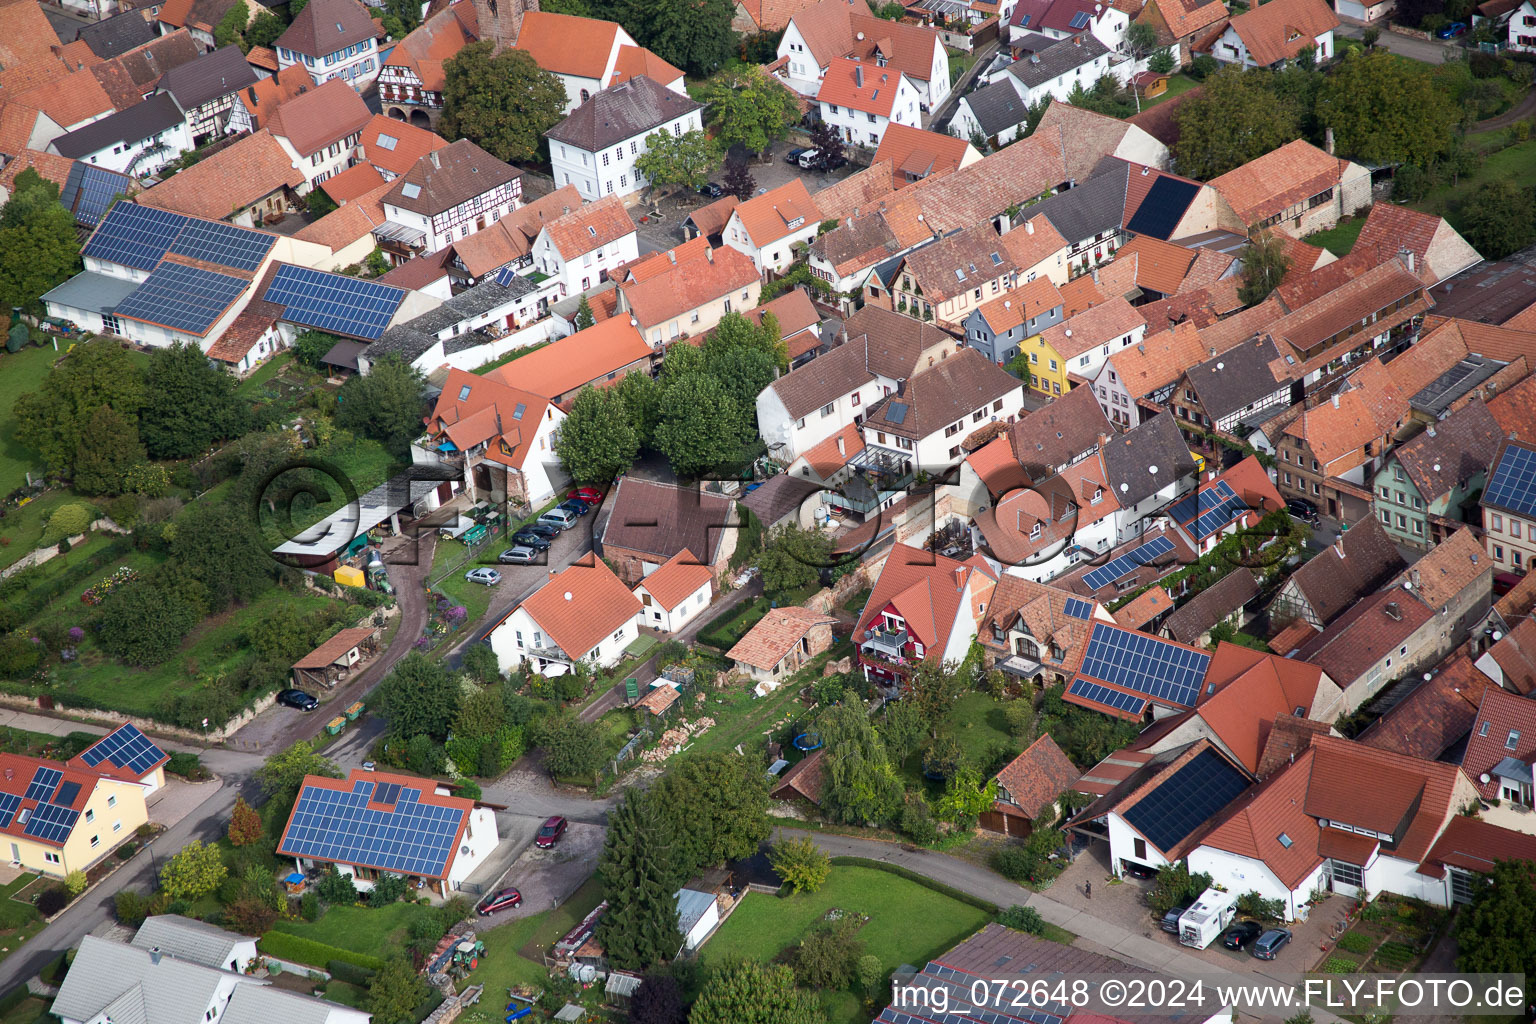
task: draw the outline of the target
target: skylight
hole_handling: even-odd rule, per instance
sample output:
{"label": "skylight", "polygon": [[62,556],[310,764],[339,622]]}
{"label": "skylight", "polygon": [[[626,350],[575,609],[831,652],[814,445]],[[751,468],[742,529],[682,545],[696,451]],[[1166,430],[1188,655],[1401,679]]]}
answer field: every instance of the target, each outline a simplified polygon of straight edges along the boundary
{"label": "skylight", "polygon": [[465,400],[471,392],[471,385],[466,384],[462,386],[459,395],[459,401]]}
{"label": "skylight", "polygon": [[514,410],[512,419],[517,420],[521,420],[525,413],[526,407],[526,403],[518,403]]}
{"label": "skylight", "polygon": [[1287,833],[1281,832],[1278,837],[1278,840],[1284,848],[1288,849],[1294,844],[1292,839]]}
{"label": "skylight", "polygon": [[402,186],[402,193],[405,198],[414,199],[419,197],[421,190],[419,185],[414,183],[407,183]]}
{"label": "skylight", "polygon": [[958,281],[965,281],[966,278],[964,270],[957,268],[954,272]]}
{"label": "skylight", "polygon": [[398,141],[395,137],[381,133],[378,137],[377,142],[380,148],[391,151],[395,149]]}

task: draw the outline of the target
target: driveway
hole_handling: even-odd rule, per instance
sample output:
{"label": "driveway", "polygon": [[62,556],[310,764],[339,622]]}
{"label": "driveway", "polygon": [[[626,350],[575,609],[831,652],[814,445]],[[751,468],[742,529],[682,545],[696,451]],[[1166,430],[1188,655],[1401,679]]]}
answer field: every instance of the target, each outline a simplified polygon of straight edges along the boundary
{"label": "driveway", "polygon": [[511,863],[502,872],[471,879],[484,885],[487,893],[509,886],[517,888],[524,898],[519,907],[479,918],[484,927],[494,927],[512,920],[550,910],[566,901],[594,872],[604,843],[606,828],[595,825],[571,824],[558,846],[550,849],[540,849],[531,843],[539,823],[531,822],[511,833],[502,824],[503,815],[498,815],[498,825],[502,828],[504,839],[500,853],[510,847],[513,852]]}
{"label": "driveway", "polygon": [[[1397,34],[1383,29],[1375,46],[1408,58],[1431,64],[1439,64],[1451,59],[1460,47],[1447,42],[1421,40],[1414,37]],[[1334,30],[1339,34],[1355,39],[1361,39],[1363,35],[1362,25],[1344,24]]]}

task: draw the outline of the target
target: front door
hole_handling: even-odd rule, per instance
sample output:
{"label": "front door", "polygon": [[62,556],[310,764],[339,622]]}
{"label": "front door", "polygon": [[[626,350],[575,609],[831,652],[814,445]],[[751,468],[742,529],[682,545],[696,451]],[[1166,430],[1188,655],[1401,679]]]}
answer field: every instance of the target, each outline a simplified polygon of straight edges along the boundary
{"label": "front door", "polygon": [[15,864],[20,862],[20,855],[18,843],[12,842],[11,847],[12,860]]}

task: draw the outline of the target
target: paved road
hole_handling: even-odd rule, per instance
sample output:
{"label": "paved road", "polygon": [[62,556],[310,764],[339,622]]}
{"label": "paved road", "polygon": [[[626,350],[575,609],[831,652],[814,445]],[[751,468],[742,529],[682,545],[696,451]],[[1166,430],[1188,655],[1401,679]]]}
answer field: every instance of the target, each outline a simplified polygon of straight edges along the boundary
{"label": "paved road", "polygon": [[1536,88],[1532,88],[1519,102],[1503,113],[1479,122],[1475,125],[1475,130],[1482,131],[1507,127],[1521,120],[1529,119],[1536,115]]}
{"label": "paved road", "polygon": [[[1382,30],[1376,46],[1408,58],[1431,64],[1445,63],[1460,47],[1438,41],[1427,41]],[[1357,25],[1345,24],[1334,30],[1342,35],[1355,39],[1362,39],[1363,28]]]}

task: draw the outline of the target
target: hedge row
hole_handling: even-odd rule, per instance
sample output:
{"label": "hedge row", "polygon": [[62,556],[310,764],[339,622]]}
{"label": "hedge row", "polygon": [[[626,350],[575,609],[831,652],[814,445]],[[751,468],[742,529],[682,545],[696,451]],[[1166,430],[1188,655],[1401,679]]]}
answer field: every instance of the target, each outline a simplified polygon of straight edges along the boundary
{"label": "hedge row", "polygon": [[833,866],[855,866],[888,872],[916,883],[941,894],[994,915],[1000,912],[998,905],[901,866],[861,857],[835,856],[829,859]]}
{"label": "hedge row", "polygon": [[364,988],[369,986],[376,972],[372,969],[362,967],[356,964],[346,961],[333,959],[328,961],[325,966],[326,971],[336,980]]}
{"label": "hedge row", "polygon": [[258,941],[258,950],[266,955],[320,968],[333,960],[341,961],[365,968],[376,970],[385,966],[381,958],[343,949],[292,934],[272,931],[265,934]]}

